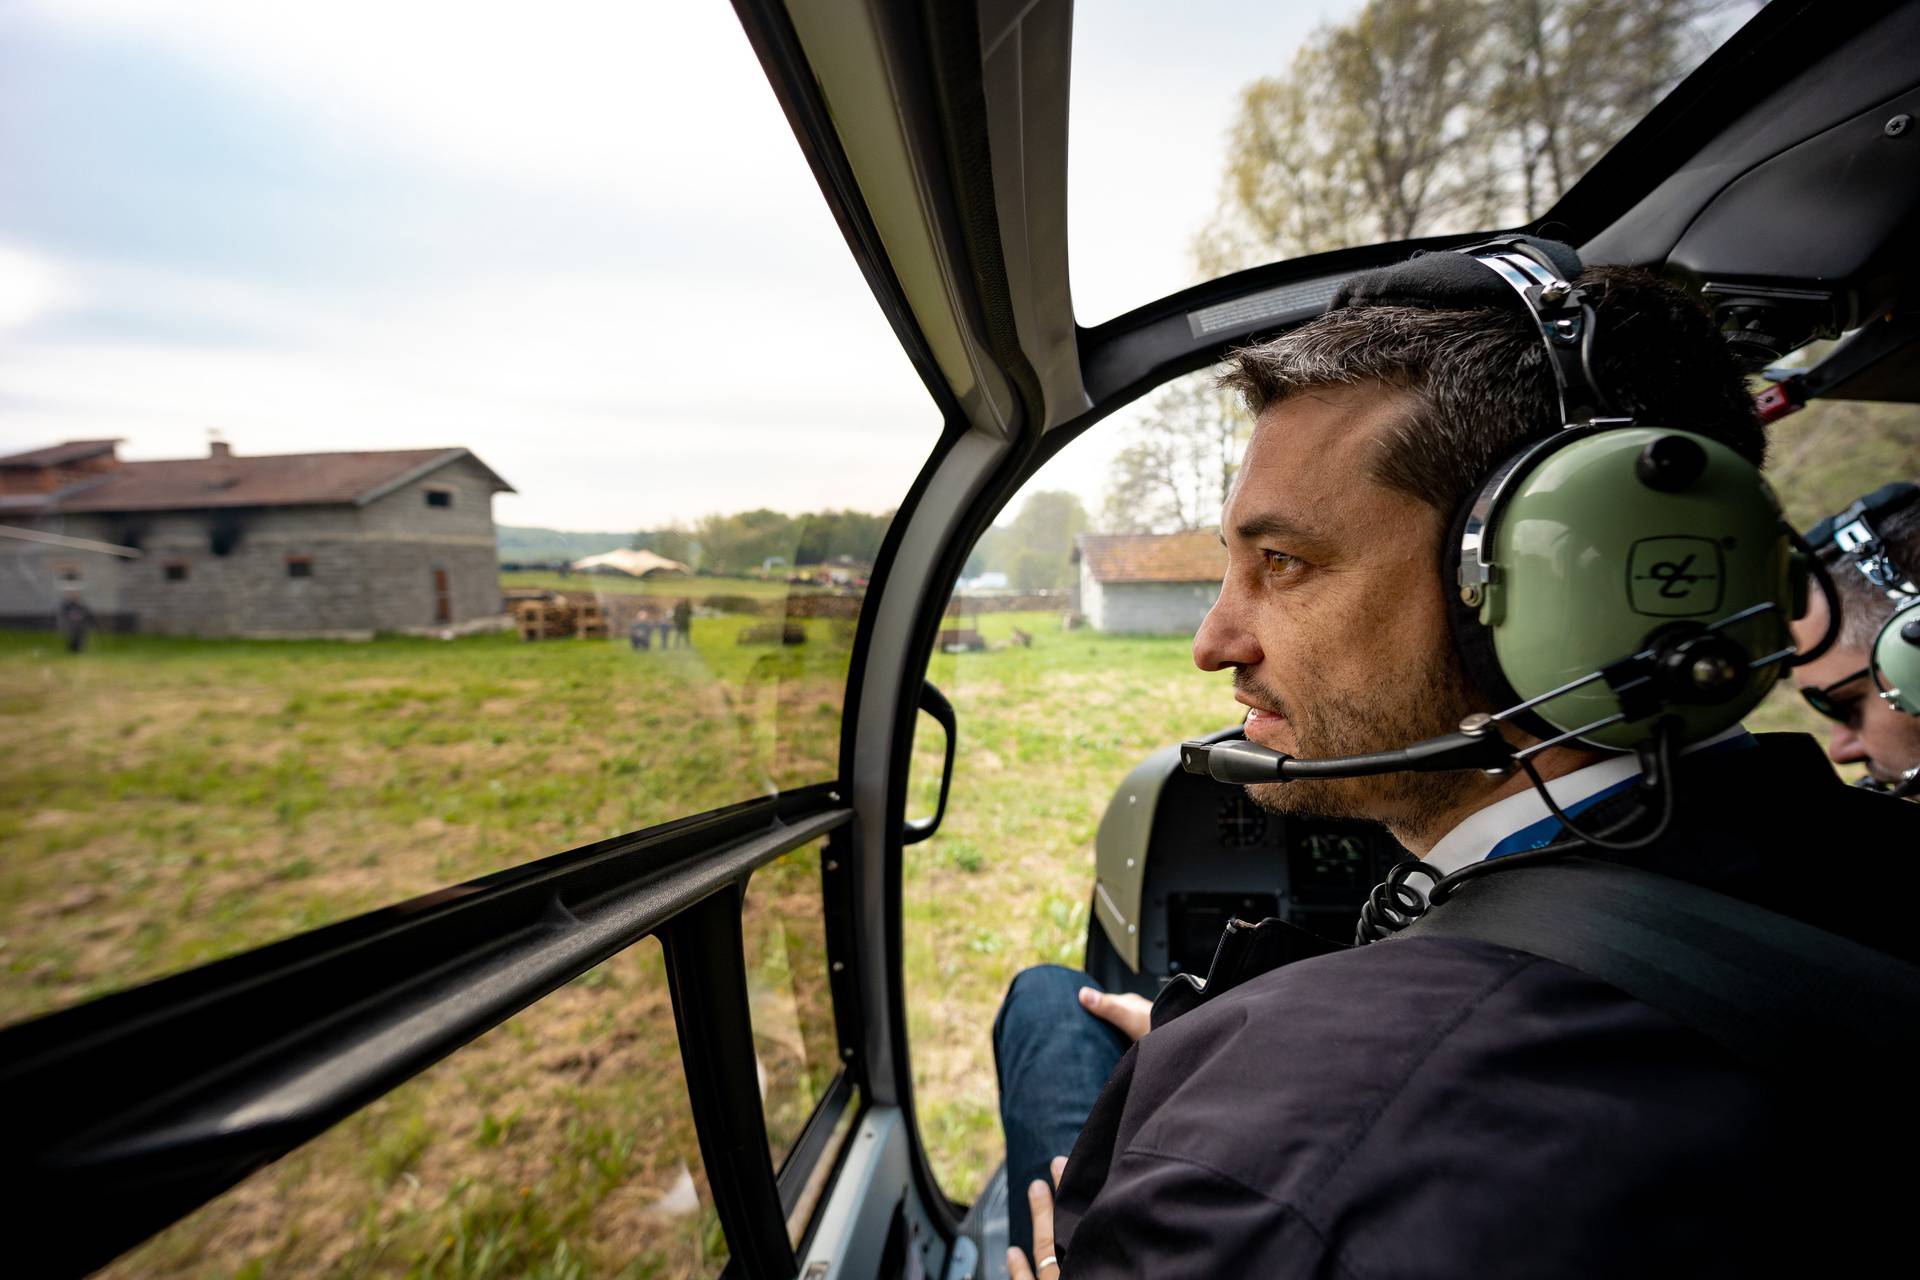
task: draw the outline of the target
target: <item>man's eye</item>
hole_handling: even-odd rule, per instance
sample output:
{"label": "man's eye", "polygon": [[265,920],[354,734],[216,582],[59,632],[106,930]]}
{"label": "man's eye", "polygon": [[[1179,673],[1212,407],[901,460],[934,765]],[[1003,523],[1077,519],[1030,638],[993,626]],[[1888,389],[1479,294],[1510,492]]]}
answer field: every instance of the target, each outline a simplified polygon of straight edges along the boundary
{"label": "man's eye", "polygon": [[1296,566],[1299,562],[1297,557],[1285,552],[1263,549],[1261,553],[1267,570],[1272,573],[1279,573],[1284,572]]}

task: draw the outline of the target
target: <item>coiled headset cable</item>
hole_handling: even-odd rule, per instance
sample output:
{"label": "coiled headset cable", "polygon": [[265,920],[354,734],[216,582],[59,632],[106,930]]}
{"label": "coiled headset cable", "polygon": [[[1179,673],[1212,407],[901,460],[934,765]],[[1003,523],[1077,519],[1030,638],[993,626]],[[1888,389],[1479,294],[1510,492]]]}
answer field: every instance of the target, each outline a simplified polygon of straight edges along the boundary
{"label": "coiled headset cable", "polygon": [[[1643,823],[1652,809],[1645,804],[1598,831],[1581,827],[1552,797],[1545,782],[1529,759],[1519,763],[1550,813],[1562,824],[1563,834],[1542,848],[1476,861],[1445,875],[1438,875],[1423,861],[1407,860],[1390,867],[1385,880],[1370,891],[1356,927],[1355,945],[1378,941],[1408,927],[1470,880],[1511,868],[1553,861],[1588,848],[1627,853],[1643,849],[1662,838],[1670,828],[1677,804],[1673,771],[1674,726],[1663,724],[1656,729],[1653,744],[1640,752],[1646,788],[1658,793],[1658,815],[1645,833],[1622,839],[1624,833]],[[1407,881],[1416,875],[1425,877],[1432,886],[1424,891]]]}

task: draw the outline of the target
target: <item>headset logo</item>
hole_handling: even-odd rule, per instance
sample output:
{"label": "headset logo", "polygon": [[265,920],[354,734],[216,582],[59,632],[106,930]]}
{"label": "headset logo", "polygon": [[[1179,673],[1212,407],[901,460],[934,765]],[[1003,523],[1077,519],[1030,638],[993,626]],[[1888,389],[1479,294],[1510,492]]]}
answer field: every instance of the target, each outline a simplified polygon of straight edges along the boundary
{"label": "headset logo", "polygon": [[1687,617],[1714,613],[1720,608],[1724,583],[1724,569],[1721,546],[1713,539],[1695,536],[1673,535],[1639,539],[1631,548],[1627,585],[1631,609],[1644,616]]}

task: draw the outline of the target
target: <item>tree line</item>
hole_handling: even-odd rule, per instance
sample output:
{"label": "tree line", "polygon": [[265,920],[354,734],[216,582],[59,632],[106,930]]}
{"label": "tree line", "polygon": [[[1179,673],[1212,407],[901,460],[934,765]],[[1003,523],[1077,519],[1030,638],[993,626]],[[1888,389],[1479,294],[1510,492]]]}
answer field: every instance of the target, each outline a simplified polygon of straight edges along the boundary
{"label": "tree line", "polygon": [[725,575],[736,575],[768,569],[828,565],[844,559],[859,567],[873,564],[894,512],[869,513],[852,510],[826,510],[792,515],[764,508],[726,515],[712,514],[690,524],[677,524],[636,533],[630,543],[632,549],[650,551],[702,571]]}

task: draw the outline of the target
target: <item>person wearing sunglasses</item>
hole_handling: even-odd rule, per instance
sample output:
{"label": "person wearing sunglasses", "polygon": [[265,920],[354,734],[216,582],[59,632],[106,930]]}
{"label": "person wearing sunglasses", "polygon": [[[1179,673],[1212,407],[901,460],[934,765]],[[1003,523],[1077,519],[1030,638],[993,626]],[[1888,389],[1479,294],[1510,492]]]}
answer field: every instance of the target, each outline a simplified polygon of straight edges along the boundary
{"label": "person wearing sunglasses", "polygon": [[[1881,697],[1870,657],[1875,638],[1888,618],[1912,596],[1899,589],[1920,574],[1920,485],[1901,483],[1885,486],[1809,529],[1804,538],[1831,573],[1843,616],[1839,639],[1823,657],[1794,669],[1793,677],[1809,707],[1830,721],[1828,752],[1835,764],[1864,764],[1867,774],[1861,784],[1920,800],[1920,717],[1906,714]],[[1824,634],[1828,620],[1827,602],[1816,591],[1807,614],[1792,624],[1796,643],[1808,648]]]}

